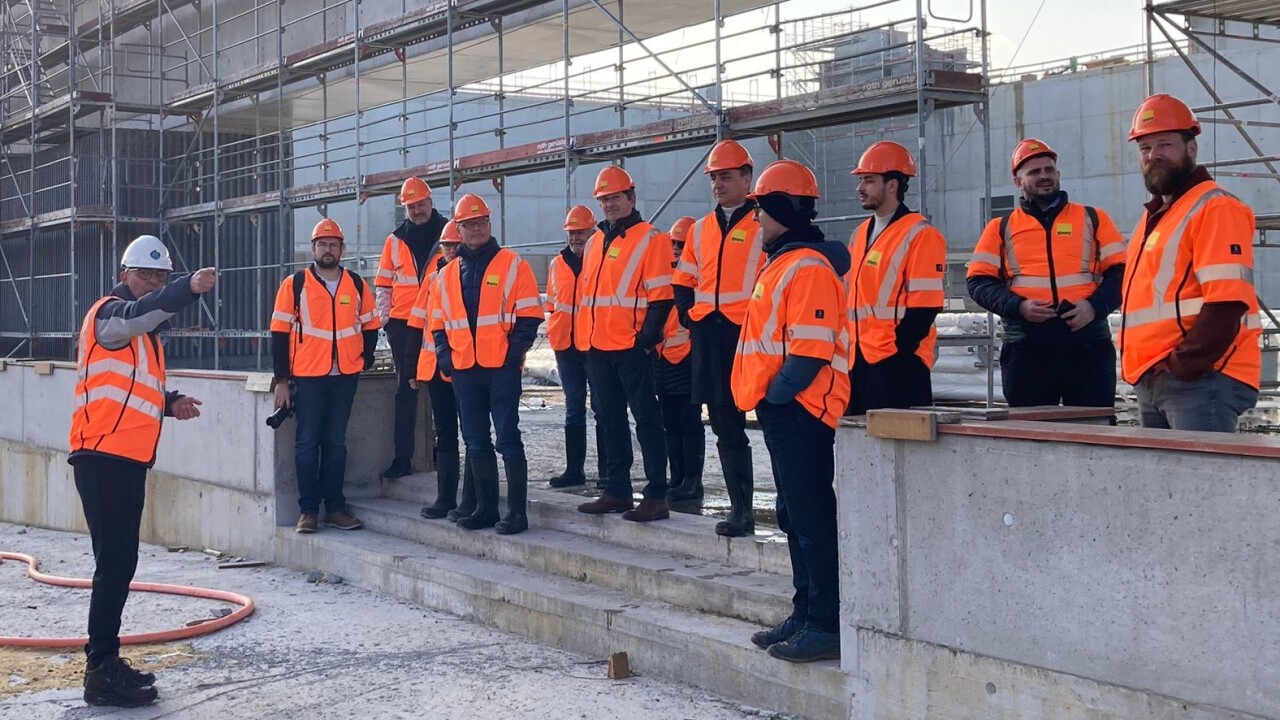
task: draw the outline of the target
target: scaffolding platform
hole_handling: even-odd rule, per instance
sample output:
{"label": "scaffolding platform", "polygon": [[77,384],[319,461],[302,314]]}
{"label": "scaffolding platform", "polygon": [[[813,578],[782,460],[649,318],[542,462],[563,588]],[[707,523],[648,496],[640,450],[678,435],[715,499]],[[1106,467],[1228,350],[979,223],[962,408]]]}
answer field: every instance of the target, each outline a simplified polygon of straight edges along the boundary
{"label": "scaffolding platform", "polygon": [[1253,24],[1280,25],[1280,4],[1274,0],[1173,0],[1168,2],[1152,4],[1151,10],[1158,13],[1183,15],[1189,17],[1200,17],[1219,20],[1236,21]]}
{"label": "scaffolding platform", "polygon": [[[155,0],[134,0],[113,6],[103,16],[91,18],[77,27],[75,33],[79,53],[97,47],[157,19],[160,11],[160,4]],[[63,42],[40,55],[38,61],[45,69],[68,63],[71,56],[70,42]],[[164,0],[168,13],[192,4],[196,0]]]}
{"label": "scaffolding platform", "polygon": [[25,110],[8,117],[0,127],[0,145],[4,145],[25,139],[32,139],[36,142],[41,142],[41,135],[49,131],[67,126],[72,115],[76,120],[100,110],[112,104],[112,95],[102,92],[78,90],[33,108]]}

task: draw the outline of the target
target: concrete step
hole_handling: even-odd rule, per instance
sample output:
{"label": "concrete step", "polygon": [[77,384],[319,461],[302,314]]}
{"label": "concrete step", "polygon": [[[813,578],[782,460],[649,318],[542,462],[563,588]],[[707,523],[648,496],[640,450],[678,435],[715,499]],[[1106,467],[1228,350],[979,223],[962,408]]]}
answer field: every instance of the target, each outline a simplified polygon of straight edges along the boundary
{"label": "concrete step", "polygon": [[[545,527],[532,527],[527,532],[503,537],[491,530],[467,531],[446,520],[425,520],[419,516],[419,505],[387,499],[348,501],[369,529],[445,551],[491,559],[539,572],[552,574],[624,592],[631,597],[662,601],[684,608],[727,616],[769,627],[780,623],[791,613],[791,576],[734,567],[721,563],[632,547]],[[653,527],[653,532],[662,532],[662,527]],[[714,542],[704,537],[701,542]]]}
{"label": "concrete step", "polygon": [[845,677],[835,661],[798,665],[776,660],[750,644],[749,637],[759,626],[739,620],[696,612],[571,579],[557,577],[486,558],[456,554],[369,530],[347,533],[326,530],[313,535],[298,535],[289,528],[277,528],[278,563],[298,569],[336,573],[359,586],[455,614],[591,657],[602,658],[620,650],[627,653],[634,672],[692,685],[739,703],[813,719],[847,717],[849,698]]}

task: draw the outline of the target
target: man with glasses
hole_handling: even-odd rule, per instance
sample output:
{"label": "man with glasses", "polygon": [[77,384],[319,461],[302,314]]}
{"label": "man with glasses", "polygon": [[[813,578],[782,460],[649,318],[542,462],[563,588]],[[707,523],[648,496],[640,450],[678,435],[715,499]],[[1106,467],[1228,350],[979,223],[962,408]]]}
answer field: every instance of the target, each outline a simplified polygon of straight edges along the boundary
{"label": "man with glasses", "polygon": [[172,265],[167,247],[156,236],[142,235],[129,244],[123,256],[119,284],[91,307],[84,319],[79,336],[76,399],[69,438],[69,457],[92,542],[95,564],[88,624],[87,660],[83,699],[90,705],[133,707],[149,704],[157,698],[154,674],[135,670],[119,657],[121,616],[136,568],[147,471],[154,463],[164,415],[185,421],[199,416],[201,401],[167,389],[163,348],[157,336],[174,316],[216,285],[216,269],[207,268],[169,280]]}

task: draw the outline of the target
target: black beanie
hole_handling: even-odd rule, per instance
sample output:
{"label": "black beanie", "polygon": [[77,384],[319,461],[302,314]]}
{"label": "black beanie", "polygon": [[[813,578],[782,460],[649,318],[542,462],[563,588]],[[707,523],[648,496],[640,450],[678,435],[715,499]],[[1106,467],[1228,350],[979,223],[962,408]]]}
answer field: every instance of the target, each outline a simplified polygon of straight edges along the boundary
{"label": "black beanie", "polygon": [[810,225],[815,214],[814,209],[815,203],[813,198],[803,197],[795,197],[780,193],[773,193],[756,198],[760,208],[772,218],[789,229],[797,229]]}

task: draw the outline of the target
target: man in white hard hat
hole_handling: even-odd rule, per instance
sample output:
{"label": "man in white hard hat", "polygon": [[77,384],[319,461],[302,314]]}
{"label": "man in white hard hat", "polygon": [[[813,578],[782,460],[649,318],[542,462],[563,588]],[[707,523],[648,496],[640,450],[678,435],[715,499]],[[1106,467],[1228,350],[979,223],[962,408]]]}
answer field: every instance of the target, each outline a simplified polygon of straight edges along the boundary
{"label": "man in white hard hat", "polygon": [[107,296],[96,301],[85,316],[79,335],[76,402],[71,421],[69,458],[92,541],[95,564],[89,614],[84,698],[87,704],[131,707],[149,704],[157,698],[154,675],[136,670],[119,658],[121,615],[136,568],[147,471],[154,464],[163,416],[186,420],[200,416],[200,400],[166,389],[164,352],[157,333],[167,328],[168,320],[214,287],[217,273],[213,267],[170,279],[172,265],[167,247],[154,235],[142,235],[125,249],[118,283]]}

